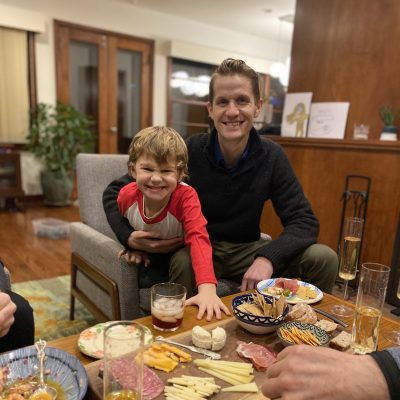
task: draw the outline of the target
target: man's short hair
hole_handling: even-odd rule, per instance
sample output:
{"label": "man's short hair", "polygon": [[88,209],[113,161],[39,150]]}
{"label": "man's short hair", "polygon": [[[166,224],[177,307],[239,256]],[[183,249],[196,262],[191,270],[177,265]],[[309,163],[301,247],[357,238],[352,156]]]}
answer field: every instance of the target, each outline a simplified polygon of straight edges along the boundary
{"label": "man's short hair", "polygon": [[215,79],[219,76],[238,75],[242,75],[246,77],[250,80],[252,87],[254,97],[257,104],[260,98],[259,78],[257,72],[256,72],[242,60],[238,59],[227,58],[220,64],[214,72],[211,78],[209,86],[209,102],[212,103],[214,99],[214,87]]}

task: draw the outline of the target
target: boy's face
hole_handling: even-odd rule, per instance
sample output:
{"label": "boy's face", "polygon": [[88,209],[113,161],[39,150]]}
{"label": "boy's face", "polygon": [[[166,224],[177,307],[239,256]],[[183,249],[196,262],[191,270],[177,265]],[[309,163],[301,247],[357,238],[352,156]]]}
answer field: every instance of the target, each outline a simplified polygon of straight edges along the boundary
{"label": "boy's face", "polygon": [[145,154],[139,157],[135,165],[131,170],[131,174],[136,180],[139,190],[143,193],[146,204],[154,208],[162,208],[167,204],[171,195],[181,178],[181,173],[178,172],[175,160],[169,160],[161,165],[152,157]]}
{"label": "boy's face", "polygon": [[253,119],[259,115],[261,105],[261,101],[256,102],[250,79],[243,75],[235,74],[234,75],[220,76],[216,77],[214,84],[214,98],[212,103],[208,103],[208,111],[218,132],[218,138],[220,143],[247,139],[250,131],[253,125]]}

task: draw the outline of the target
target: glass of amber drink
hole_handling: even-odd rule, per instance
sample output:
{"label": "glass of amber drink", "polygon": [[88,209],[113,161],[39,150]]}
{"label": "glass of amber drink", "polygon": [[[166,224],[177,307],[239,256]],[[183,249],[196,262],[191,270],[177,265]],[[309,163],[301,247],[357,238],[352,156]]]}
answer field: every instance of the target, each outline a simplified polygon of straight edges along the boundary
{"label": "glass of amber drink", "polygon": [[[347,301],[347,296],[348,282],[356,277],[363,228],[364,220],[360,218],[350,217],[345,219],[343,234],[343,236],[340,247],[339,264],[339,277],[344,280],[344,288],[343,299]],[[351,317],[354,313],[353,309],[343,304],[340,304],[332,306],[331,311],[335,314],[344,317]]]}
{"label": "glass of amber drink", "polygon": [[159,283],[161,284],[156,284],[151,287],[151,307],[152,323],[154,328],[161,331],[174,331],[178,329],[181,324],[183,319],[186,296],[186,288],[182,285],[174,283]]}
{"label": "glass of amber drink", "polygon": [[142,400],[143,378],[143,362],[144,340],[144,330],[141,325],[130,321],[117,321],[105,327],[104,336],[104,358],[103,381],[103,399],[108,400]]}
{"label": "glass of amber drink", "polygon": [[384,265],[375,263],[364,263],[361,268],[359,284],[356,303],[356,308],[352,331],[351,347],[354,353],[359,354],[366,354],[376,350],[378,341],[378,332],[389,279],[390,268]]}

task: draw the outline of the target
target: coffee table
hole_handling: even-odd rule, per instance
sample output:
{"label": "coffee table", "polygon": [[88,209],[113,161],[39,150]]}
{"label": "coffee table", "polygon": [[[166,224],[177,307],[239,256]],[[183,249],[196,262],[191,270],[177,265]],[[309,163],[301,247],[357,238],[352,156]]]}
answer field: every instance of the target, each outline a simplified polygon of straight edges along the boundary
{"label": "coffee table", "polygon": [[[54,340],[48,343],[49,346],[61,349],[75,356],[85,365],[89,364],[95,360],[85,355],[80,352],[77,344],[79,335],[70,336]],[[170,337],[190,330],[196,325],[203,326],[215,322],[215,319],[209,322],[204,319],[200,320],[196,318],[198,307],[191,306],[186,308],[183,322],[181,327],[176,332],[163,332],[163,337]],[[381,320],[378,349],[381,350],[394,345],[386,339],[382,333],[388,331],[400,329],[400,319],[397,320],[383,316]],[[325,293],[323,298],[320,302],[315,304],[318,308],[329,312],[332,305],[342,303],[354,308],[354,305],[337,297]],[[150,316],[146,316],[135,321],[148,327],[156,337],[161,332],[154,330],[152,325]],[[232,299],[237,295],[231,295],[222,298],[223,302],[230,308]],[[345,330],[351,333],[351,328],[353,317],[341,319],[349,325]],[[221,319],[233,318],[224,315]]]}

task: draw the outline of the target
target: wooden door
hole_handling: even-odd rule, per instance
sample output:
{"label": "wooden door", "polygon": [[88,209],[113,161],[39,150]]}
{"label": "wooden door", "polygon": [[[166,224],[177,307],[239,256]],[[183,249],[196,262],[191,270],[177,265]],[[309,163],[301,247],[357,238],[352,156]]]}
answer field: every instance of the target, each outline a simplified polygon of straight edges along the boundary
{"label": "wooden door", "polygon": [[71,104],[84,114],[92,116],[96,120],[97,142],[97,149],[99,153],[127,153],[130,139],[141,129],[152,124],[152,77],[154,42],[149,40],[113,33],[71,24],[55,20],[55,40],[57,100],[62,102]]}

